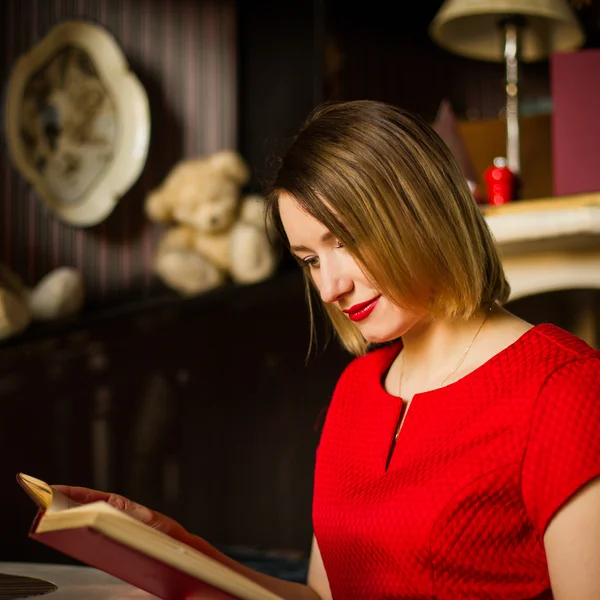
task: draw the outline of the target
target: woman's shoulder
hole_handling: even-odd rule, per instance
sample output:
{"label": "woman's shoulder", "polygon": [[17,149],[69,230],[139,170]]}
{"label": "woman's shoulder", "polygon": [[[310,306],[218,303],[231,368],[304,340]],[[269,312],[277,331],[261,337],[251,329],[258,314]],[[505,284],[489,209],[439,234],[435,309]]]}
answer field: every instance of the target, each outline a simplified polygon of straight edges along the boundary
{"label": "woman's shoulder", "polygon": [[496,363],[506,375],[511,371],[520,381],[520,386],[534,385],[545,387],[549,379],[567,386],[576,386],[591,375],[600,374],[600,352],[576,335],[550,323],[542,323],[531,328],[514,344],[505,350],[504,359]]}
{"label": "woman's shoulder", "polygon": [[577,380],[577,372],[600,371],[600,353],[579,337],[551,323],[543,323],[527,327],[515,340],[505,336],[509,343],[500,337],[501,348],[486,362],[483,369],[476,371],[487,376],[482,380],[480,376],[474,380],[478,382],[484,381],[487,386],[491,376],[501,383],[501,389],[515,389],[522,393],[527,393],[532,397],[536,397],[549,378],[556,379],[556,375],[570,385]]}
{"label": "woman's shoulder", "polygon": [[562,349],[565,353],[581,358],[589,356],[600,356],[600,352],[592,347],[591,345],[576,335],[556,325],[549,323],[543,323],[533,327],[531,331],[536,335],[538,343],[542,343],[551,346]]}
{"label": "woman's shoulder", "polygon": [[594,348],[588,343],[576,335],[551,323],[543,323],[531,328],[528,343],[524,349],[524,354],[531,360],[554,366],[558,368],[564,364],[582,361],[586,363],[597,364],[600,359],[600,352]]}
{"label": "woman's shoulder", "polygon": [[551,323],[541,323],[524,329],[506,343],[502,343],[498,356],[504,355],[512,360],[531,366],[536,363],[549,364],[556,362],[576,360],[586,358],[600,358],[600,352],[591,347],[586,341],[558,326]]}
{"label": "woman's shoulder", "polygon": [[590,384],[590,389],[597,397],[600,393],[600,352],[579,337],[554,325],[545,324],[535,328],[541,344],[545,345],[554,355],[560,357],[555,366],[549,374],[549,378],[563,385],[573,385],[580,390]]}

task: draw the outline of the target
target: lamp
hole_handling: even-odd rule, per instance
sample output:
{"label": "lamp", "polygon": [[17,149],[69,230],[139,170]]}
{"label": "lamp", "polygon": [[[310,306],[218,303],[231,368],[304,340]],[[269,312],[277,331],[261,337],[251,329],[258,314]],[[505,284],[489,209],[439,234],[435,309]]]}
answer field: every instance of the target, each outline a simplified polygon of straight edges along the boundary
{"label": "lamp", "polygon": [[506,71],[506,121],[507,145],[506,156],[509,169],[518,177],[521,171],[520,158],[518,86],[518,69],[520,61],[531,62],[546,58],[554,51],[568,51],[580,47],[584,41],[583,31],[575,15],[565,0],[446,0],[430,24],[429,34],[436,43],[448,51],[470,58],[505,63]]}

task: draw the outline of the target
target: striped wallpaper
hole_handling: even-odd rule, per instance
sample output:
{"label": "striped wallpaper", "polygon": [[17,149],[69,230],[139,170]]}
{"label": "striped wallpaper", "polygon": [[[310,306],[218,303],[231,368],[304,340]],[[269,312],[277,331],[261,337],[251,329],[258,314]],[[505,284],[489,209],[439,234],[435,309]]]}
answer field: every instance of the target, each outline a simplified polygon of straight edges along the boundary
{"label": "striped wallpaper", "polygon": [[237,97],[236,0],[2,0],[0,11],[2,18],[2,84],[5,91],[12,63],[46,34],[59,21],[77,18],[90,19],[103,25],[115,36],[132,68],[147,90],[150,103],[152,129],[148,160],[139,179],[105,221],[93,228],[79,229],[63,223],[53,214],[11,164],[3,135],[0,171],[0,260],[21,274],[27,284],[32,285],[49,270],[61,265],[71,265],[83,270],[88,292],[88,305],[103,306],[143,300],[166,292],[151,272],[151,260],[162,227],[148,221],[142,211],[145,194],[160,182],[172,166],[180,159],[237,145]]}

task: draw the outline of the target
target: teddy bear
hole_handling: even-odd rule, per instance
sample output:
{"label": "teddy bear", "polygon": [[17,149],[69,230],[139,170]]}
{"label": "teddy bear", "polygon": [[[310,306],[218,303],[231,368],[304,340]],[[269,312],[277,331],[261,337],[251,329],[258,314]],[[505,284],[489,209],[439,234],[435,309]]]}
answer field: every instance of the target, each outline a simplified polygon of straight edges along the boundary
{"label": "teddy bear", "polygon": [[30,288],[25,285],[19,275],[5,265],[0,264],[0,340],[12,337],[23,331],[34,321],[50,321],[78,313],[83,306],[85,293],[83,279],[81,273],[74,268],[65,266],[56,268],[46,274],[34,287]]}
{"label": "teddy bear", "polygon": [[272,242],[273,228],[266,223],[264,198],[257,194],[243,194],[242,190],[250,178],[250,171],[246,162],[238,152],[231,150],[223,150],[183,160],[173,167],[161,184],[147,195],[145,206],[146,215],[154,222],[167,224],[156,249],[154,260],[154,272],[169,287],[184,296],[193,296],[219,287],[230,281],[239,284],[255,283],[272,276],[277,266],[276,248]]}

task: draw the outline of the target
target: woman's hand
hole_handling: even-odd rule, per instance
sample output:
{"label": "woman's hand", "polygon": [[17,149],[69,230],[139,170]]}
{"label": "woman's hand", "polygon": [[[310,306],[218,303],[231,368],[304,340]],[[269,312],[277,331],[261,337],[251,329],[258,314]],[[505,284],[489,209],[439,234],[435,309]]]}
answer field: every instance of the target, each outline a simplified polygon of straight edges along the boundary
{"label": "woman's hand", "polygon": [[188,532],[177,522],[169,517],[130,500],[123,496],[117,494],[104,492],[87,488],[62,485],[53,485],[52,488],[76,502],[80,504],[85,504],[97,501],[104,501],[134,518],[176,539],[183,541],[189,536]]}
{"label": "woman's hand", "polygon": [[[290,600],[321,600],[314,590],[303,584],[282,580],[254,570],[236,561],[220,552],[203,539],[191,534],[174,520],[120,495],[87,488],[53,484],[52,488],[76,502],[82,504],[98,501],[104,501],[134,518],[188,545],[230,568],[242,574],[283,598]],[[314,572],[315,561],[311,561],[313,568],[313,579],[315,579]],[[217,597],[214,591],[210,597]],[[332,598],[329,594],[323,598]]]}

